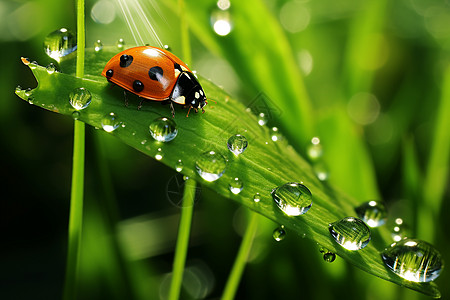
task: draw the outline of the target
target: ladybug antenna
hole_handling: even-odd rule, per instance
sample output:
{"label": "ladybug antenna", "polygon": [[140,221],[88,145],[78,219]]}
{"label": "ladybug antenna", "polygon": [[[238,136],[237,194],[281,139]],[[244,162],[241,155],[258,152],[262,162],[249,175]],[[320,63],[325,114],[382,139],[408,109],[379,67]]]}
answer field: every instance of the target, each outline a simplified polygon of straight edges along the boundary
{"label": "ladybug antenna", "polygon": [[217,103],[218,102],[210,98],[207,98],[205,102],[207,103],[205,104],[207,104],[209,100],[215,103],[216,105]]}

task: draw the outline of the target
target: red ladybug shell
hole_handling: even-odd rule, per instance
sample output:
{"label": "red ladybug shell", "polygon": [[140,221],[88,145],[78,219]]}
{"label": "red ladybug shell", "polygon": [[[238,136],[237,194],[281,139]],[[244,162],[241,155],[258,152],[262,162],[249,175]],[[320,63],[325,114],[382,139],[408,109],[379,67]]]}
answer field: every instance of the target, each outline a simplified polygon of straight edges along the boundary
{"label": "red ladybug shell", "polygon": [[[186,71],[191,72],[185,63],[173,54],[160,48],[149,46],[141,46],[128,49],[121,52],[114,56],[106,65],[102,73],[109,81],[143,98],[158,101],[163,101],[169,99],[178,77],[182,71]],[[136,81],[139,86],[136,86]]]}

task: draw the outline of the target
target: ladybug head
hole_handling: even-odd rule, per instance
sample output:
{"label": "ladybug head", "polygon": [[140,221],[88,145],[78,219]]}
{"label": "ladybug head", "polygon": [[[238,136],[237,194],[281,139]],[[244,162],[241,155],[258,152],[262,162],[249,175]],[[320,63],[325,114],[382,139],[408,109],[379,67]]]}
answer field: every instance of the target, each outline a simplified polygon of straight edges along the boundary
{"label": "ladybug head", "polygon": [[207,103],[205,92],[196,78],[191,72],[183,71],[179,76],[173,90],[170,99],[176,103],[186,105],[191,107],[196,111],[203,108]]}
{"label": "ladybug head", "polygon": [[197,111],[199,109],[203,109],[203,107],[207,104],[206,100],[207,100],[204,92],[202,87],[199,85],[197,85],[190,91],[188,95],[186,95],[186,99],[188,100],[186,104],[190,105],[193,108]]}

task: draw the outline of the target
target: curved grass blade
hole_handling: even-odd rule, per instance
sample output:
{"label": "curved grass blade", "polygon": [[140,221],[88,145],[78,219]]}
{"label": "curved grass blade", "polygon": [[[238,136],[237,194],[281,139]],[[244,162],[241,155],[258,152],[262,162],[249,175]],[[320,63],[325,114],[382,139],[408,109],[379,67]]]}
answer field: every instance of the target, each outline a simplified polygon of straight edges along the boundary
{"label": "curved grass blade", "polygon": [[[161,162],[174,169],[179,159],[184,163],[183,174],[200,182],[218,193],[251,209],[284,226],[289,230],[309,238],[363,270],[381,278],[434,297],[439,297],[440,293],[435,283],[415,283],[404,280],[391,273],[384,265],[378,252],[391,243],[381,238],[387,230],[386,228],[374,229],[374,238],[365,249],[354,252],[345,250],[334,242],[328,231],[328,224],[347,216],[355,215],[354,208],[359,202],[320,182],[316,177],[310,165],[283,139],[276,142],[272,141],[269,129],[258,124],[257,119],[244,105],[233,99],[224,91],[203,78],[199,79],[208,97],[216,99],[218,103],[207,105],[205,114],[191,114],[186,118],[186,111],[176,107],[175,121],[178,129],[178,136],[169,143],[158,142],[151,137],[148,129],[151,122],[158,117],[171,117],[170,108],[155,102],[145,103],[141,111],[137,110],[139,99],[133,95],[129,96],[129,107],[124,106],[123,91],[118,88],[110,88],[106,80],[98,76],[104,65],[103,57],[111,57],[113,53],[96,54],[91,50],[87,55],[87,68],[85,72],[90,75],[83,79],[60,73],[49,74],[44,67],[35,66],[32,70],[39,83],[38,87],[30,92],[19,90],[15,91],[22,99],[27,100],[31,98],[34,105],[69,116],[75,113],[78,119],[94,127],[102,128],[102,118],[114,112],[122,125],[110,133],[125,143],[151,157],[159,156]],[[313,194],[313,206],[306,214],[296,217],[289,217],[279,210],[272,199],[270,192],[273,188],[292,181],[303,182]],[[225,174],[215,182],[206,182],[197,173],[195,167],[196,161],[200,154],[213,150],[220,153],[227,159]],[[92,103],[84,110],[76,112],[69,103],[69,93],[77,87],[84,87],[92,93]],[[243,134],[249,142],[248,149],[237,157],[227,149],[227,139],[234,134]],[[230,191],[229,184],[236,177],[240,178],[245,186],[237,196]],[[252,199],[256,193],[260,194],[261,201],[256,204]]]}

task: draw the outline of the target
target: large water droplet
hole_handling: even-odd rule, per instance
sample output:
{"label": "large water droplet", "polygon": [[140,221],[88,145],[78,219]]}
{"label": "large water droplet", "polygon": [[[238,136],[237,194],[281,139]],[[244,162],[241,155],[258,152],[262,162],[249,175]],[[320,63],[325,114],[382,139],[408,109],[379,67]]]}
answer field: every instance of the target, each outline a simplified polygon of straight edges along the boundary
{"label": "large water droplet", "polygon": [[241,134],[237,134],[233,136],[231,136],[228,140],[227,145],[229,150],[235,155],[237,156],[242,153],[246,150],[248,146],[248,142],[245,136],[239,135]]}
{"label": "large water droplet", "polygon": [[286,236],[286,232],[283,225],[279,226],[281,227],[276,228],[273,232],[273,236],[274,240],[278,242],[284,240],[284,239]]}
{"label": "large water droplet", "polygon": [[214,151],[209,151],[200,155],[200,156],[196,162],[196,170],[199,175],[205,180],[211,182],[216,180],[220,178],[224,174],[226,166],[226,162],[225,158],[221,154]]}
{"label": "large water droplet", "polygon": [[361,218],[368,226],[373,227],[377,227],[385,224],[387,217],[387,212],[385,206],[382,202],[376,201],[368,201],[355,208],[355,210],[359,218]]}
{"label": "large water droplet", "polygon": [[336,222],[329,224],[329,231],[337,243],[343,247],[348,250],[359,250],[364,248],[369,243],[370,239],[370,230],[368,226],[361,220],[357,218],[353,217],[346,217]]}
{"label": "large water droplet", "polygon": [[393,244],[382,252],[381,256],[385,265],[397,275],[407,280],[417,282],[429,282],[435,280],[440,274],[444,266],[444,262],[442,259],[440,254],[433,246],[426,242],[415,239],[404,239]]}
{"label": "large water droplet", "polygon": [[312,195],[308,188],[302,184],[295,182],[289,182],[272,190],[271,194],[274,200],[277,205],[283,212],[289,216],[297,216],[305,213],[311,208],[312,204]]}
{"label": "large water droplet", "polygon": [[229,184],[229,188],[232,193],[235,194],[239,194],[243,189],[243,182],[238,178],[234,178]]}
{"label": "large water droplet", "polygon": [[120,120],[119,122],[117,115],[114,113],[112,112],[104,116],[101,122],[102,128],[107,132],[111,132],[117,129],[120,125]]}
{"label": "large water droplet", "polygon": [[81,88],[77,88],[72,91],[69,96],[69,100],[72,107],[77,110],[81,110],[86,108],[87,107],[88,107],[92,100],[92,97],[90,91],[82,87]]}
{"label": "large water droplet", "polygon": [[168,142],[173,140],[177,135],[178,131],[176,127],[176,123],[171,119],[163,117],[161,117],[156,119],[150,124],[149,129],[151,134],[154,139],[160,142]]}
{"label": "large water droplet", "polygon": [[44,49],[47,55],[59,62],[61,58],[73,52],[77,49],[76,40],[76,36],[70,31],[65,28],[60,29],[55,31],[47,35],[44,41]]}

